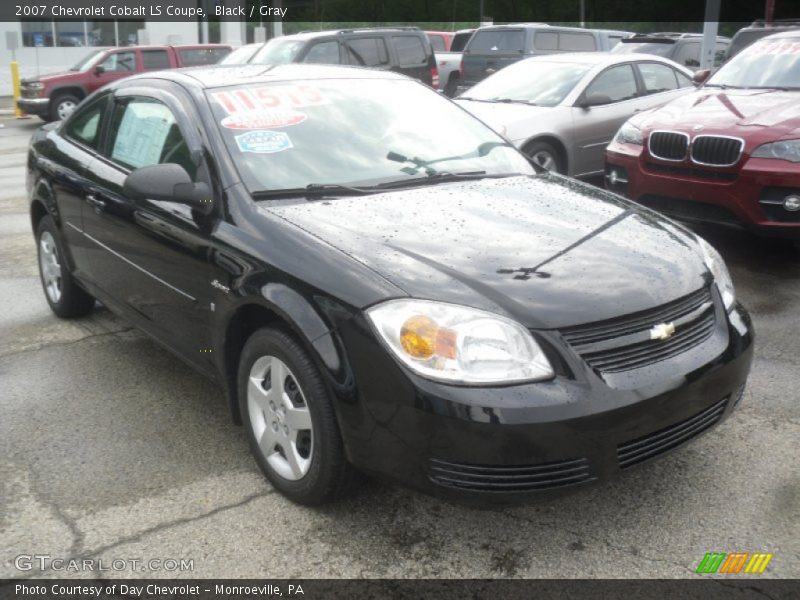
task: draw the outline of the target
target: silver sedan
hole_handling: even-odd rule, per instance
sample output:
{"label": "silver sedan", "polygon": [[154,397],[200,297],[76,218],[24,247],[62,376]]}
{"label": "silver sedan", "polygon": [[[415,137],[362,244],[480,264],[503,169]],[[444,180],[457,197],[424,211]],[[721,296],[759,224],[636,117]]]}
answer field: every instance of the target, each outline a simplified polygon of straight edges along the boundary
{"label": "silver sedan", "polygon": [[521,61],[505,68],[466,91],[456,101],[463,107],[510,140],[534,161],[544,168],[577,177],[589,177],[603,173],[605,149],[620,126],[635,113],[657,107],[693,90],[692,72],[671,60],[644,54],[571,53],[567,54],[539,56]]}

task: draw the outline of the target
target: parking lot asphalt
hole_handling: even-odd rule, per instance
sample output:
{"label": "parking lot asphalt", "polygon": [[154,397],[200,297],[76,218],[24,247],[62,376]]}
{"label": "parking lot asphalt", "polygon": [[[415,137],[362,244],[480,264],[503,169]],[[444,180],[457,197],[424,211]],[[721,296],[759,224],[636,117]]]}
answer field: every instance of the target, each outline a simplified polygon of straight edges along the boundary
{"label": "parking lot asphalt", "polygon": [[[773,552],[774,556],[764,576],[800,578],[800,316],[800,253],[788,244],[758,239],[740,232],[701,230],[728,260],[740,299],[752,313],[757,334],[756,356],[746,395],[737,413],[713,431],[667,457],[634,469],[607,485],[579,491],[563,498],[508,508],[474,509],[450,504],[391,485],[369,480],[355,496],[334,506],[314,510],[293,505],[271,489],[251,459],[242,430],[231,424],[220,390],[100,305],[89,318],[62,322],[49,312],[40,285],[25,193],[25,148],[38,120],[0,119],[0,276],[0,577],[66,576],[197,577],[622,577],[691,578],[706,551]],[[180,573],[127,567],[120,572],[21,571],[14,566],[19,554],[86,559],[192,559],[193,570]]]}

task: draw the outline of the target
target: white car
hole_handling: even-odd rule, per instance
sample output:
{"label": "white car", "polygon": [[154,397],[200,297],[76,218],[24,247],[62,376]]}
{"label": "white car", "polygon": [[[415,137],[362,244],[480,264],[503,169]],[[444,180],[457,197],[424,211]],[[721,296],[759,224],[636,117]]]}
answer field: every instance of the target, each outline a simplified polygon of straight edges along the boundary
{"label": "white car", "polygon": [[504,68],[468,90],[456,100],[463,107],[510,140],[536,163],[544,168],[577,177],[588,177],[603,174],[605,149],[621,125],[635,113],[660,106],[695,89],[692,72],[670,60],[646,54],[570,53],[532,57]]}

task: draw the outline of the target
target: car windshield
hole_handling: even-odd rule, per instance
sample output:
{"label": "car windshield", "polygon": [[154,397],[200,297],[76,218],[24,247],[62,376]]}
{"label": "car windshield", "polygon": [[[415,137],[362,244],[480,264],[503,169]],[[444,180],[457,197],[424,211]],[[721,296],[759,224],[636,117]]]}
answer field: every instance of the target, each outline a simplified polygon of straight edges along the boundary
{"label": "car windshield", "polygon": [[96,59],[101,55],[105,53],[105,50],[97,50],[90,53],[80,60],[74,66],[70,68],[70,71],[84,72],[90,69],[94,63],[95,59]]}
{"label": "car windshield", "polygon": [[765,39],[759,40],[738,54],[716,72],[705,85],[713,87],[756,88],[783,88],[800,89],[800,36],[795,38]]}
{"label": "car windshield", "polygon": [[253,64],[284,64],[291,63],[305,44],[305,41],[274,38],[265,44],[253,57],[249,62]]}
{"label": "car windshield", "polygon": [[465,92],[462,98],[486,101],[522,102],[551,107],[559,104],[581,79],[591,66],[579,63],[549,62],[534,59],[510,66],[497,72]]}
{"label": "car windshield", "polygon": [[243,64],[247,64],[257,51],[261,48],[262,44],[248,44],[250,45],[243,46],[233,51],[223,58],[218,64],[222,65],[229,64],[233,64],[238,65]]}
{"label": "car windshield", "polygon": [[535,173],[526,159],[501,137],[447,99],[415,81],[376,79],[323,79],[312,81],[262,83],[210,90],[207,94],[227,146],[250,192],[307,188],[311,184],[372,186],[424,180],[434,175],[479,176]]}
{"label": "car windshield", "polygon": [[641,53],[667,57],[674,47],[674,43],[668,42],[633,43],[627,43],[623,41],[612,48],[611,52],[617,54],[622,54]]}

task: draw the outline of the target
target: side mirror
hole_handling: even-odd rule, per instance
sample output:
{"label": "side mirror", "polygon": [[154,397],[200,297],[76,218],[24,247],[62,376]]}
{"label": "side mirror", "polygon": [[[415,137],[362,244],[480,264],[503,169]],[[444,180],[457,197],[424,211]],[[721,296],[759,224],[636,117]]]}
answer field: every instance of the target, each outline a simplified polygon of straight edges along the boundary
{"label": "side mirror", "polygon": [[97,65],[94,70],[94,74],[97,76],[102,75],[105,71],[104,67],[100,65]]}
{"label": "side mirror", "polygon": [[172,163],[167,163],[142,167],[135,170],[128,175],[123,184],[123,195],[135,201],[152,200],[169,201],[188,205],[205,214],[210,213],[213,208],[213,202],[208,185],[202,182],[196,184],[182,166]]}
{"label": "side mirror", "polygon": [[587,109],[593,106],[598,106],[607,104],[611,103],[611,98],[608,96],[600,94],[592,94],[585,96],[580,100],[578,101],[577,106],[584,109]]}
{"label": "side mirror", "polygon": [[693,82],[699,85],[703,83],[708,79],[711,74],[711,69],[698,69],[694,74],[692,78]]}

